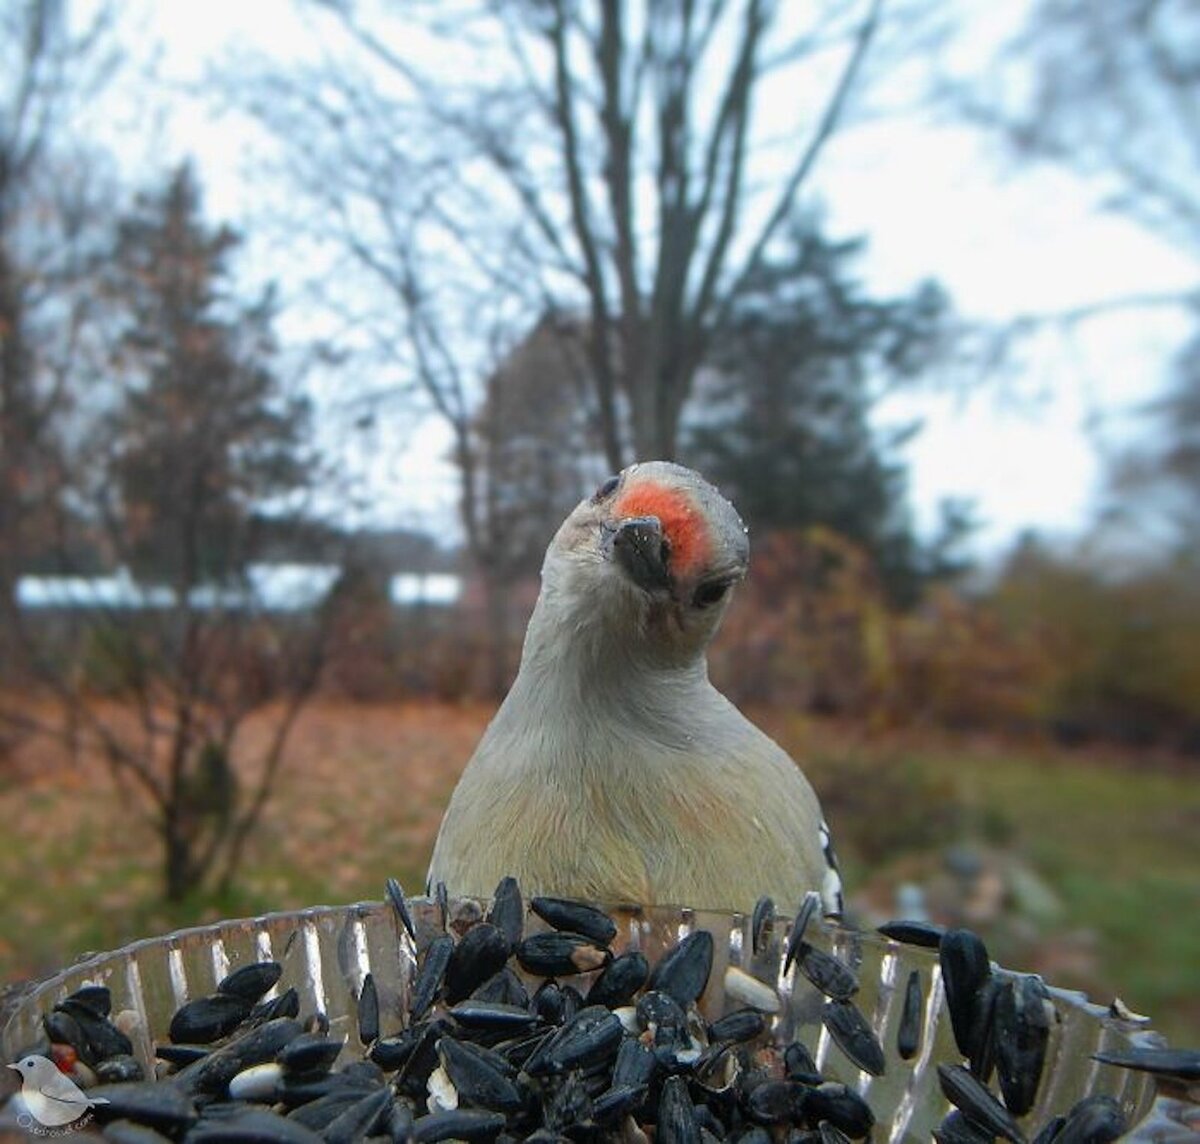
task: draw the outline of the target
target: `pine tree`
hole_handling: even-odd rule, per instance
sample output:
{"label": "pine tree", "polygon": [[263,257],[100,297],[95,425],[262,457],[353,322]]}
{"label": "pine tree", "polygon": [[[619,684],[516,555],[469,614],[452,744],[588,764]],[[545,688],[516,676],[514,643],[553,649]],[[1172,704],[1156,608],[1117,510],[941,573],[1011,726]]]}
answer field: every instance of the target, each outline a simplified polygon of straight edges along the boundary
{"label": "pine tree", "polygon": [[120,557],[140,576],[167,580],[181,593],[202,582],[232,582],[242,573],[253,546],[258,510],[307,486],[314,468],[305,444],[310,426],[307,402],[286,394],[271,366],[276,349],[272,326],[276,306],[270,290],[249,305],[233,297],[229,263],[241,240],[228,227],[208,228],[201,217],[199,189],[188,165],[176,169],[162,194],[143,196],[119,228],[108,289],[121,317],[112,363],[124,384],[124,399],[108,420],[110,497],[114,518],[121,521]]}

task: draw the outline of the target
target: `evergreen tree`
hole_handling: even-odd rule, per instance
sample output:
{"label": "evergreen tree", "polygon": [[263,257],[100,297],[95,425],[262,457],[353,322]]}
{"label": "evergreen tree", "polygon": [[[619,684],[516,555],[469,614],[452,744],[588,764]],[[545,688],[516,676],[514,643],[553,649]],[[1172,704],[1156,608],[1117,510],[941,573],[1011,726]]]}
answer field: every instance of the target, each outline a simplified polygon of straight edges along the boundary
{"label": "evergreen tree", "polygon": [[894,300],[869,298],[849,270],[862,242],[827,240],[812,222],[794,225],[786,248],[764,264],[720,336],[714,370],[704,384],[710,401],[687,432],[687,458],[723,488],[755,531],[823,524],[857,543],[872,557],[887,590],[896,603],[911,603],[927,575],[951,570],[953,543],[970,528],[960,506],[947,509],[942,536],[925,550],[914,535],[906,501],[906,471],[896,452],[916,426],[880,438],[868,417],[885,384],[921,373],[938,353],[946,301],[936,285],[925,283],[910,296]]}
{"label": "evergreen tree", "polygon": [[306,445],[310,410],[304,400],[287,395],[272,368],[274,300],[270,291],[248,305],[233,296],[229,263],[241,240],[230,228],[208,228],[201,217],[199,191],[189,166],[177,169],[161,194],[141,197],[119,229],[108,290],[120,316],[112,364],[124,383],[124,398],[108,419],[109,494],[112,519],[120,521],[118,555],[140,576],[167,579],[182,592],[201,582],[236,580],[254,546],[256,511],[307,486],[314,467]]}
{"label": "evergreen tree", "polygon": [[[163,849],[164,894],[174,902],[215,880],[227,887],[274,787],[291,727],[318,679],[324,652],[325,620],[320,609],[283,620],[265,619],[247,566],[267,557],[281,530],[302,525],[294,500],[318,475],[309,446],[309,405],[289,394],[274,368],[273,301],[270,291],[249,304],[236,294],[230,263],[240,239],[229,228],[205,225],[196,181],[187,165],[173,172],[162,192],[142,196],[119,226],[103,280],[110,322],[109,365],[119,393],[91,436],[99,455],[88,468],[101,530],[115,558],[144,583],[170,586],[168,597],[152,588],[136,613],[93,606],[83,616],[83,645],[100,651],[108,696],[143,716],[143,727],[108,720],[72,678],[56,684],[117,773],[135,779],[148,797]],[[237,732],[251,711],[277,701],[264,748],[248,745]]]}

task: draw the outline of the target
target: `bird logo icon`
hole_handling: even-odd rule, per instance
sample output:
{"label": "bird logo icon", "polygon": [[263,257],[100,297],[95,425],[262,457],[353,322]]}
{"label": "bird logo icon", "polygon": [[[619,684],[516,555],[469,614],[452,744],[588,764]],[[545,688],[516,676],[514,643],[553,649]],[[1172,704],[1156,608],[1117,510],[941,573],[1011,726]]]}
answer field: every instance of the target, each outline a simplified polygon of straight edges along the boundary
{"label": "bird logo icon", "polygon": [[49,1059],[40,1055],[32,1054],[7,1067],[22,1075],[21,1097],[30,1115],[43,1126],[49,1128],[61,1127],[76,1121],[95,1105],[110,1103],[104,1098],[92,1099],[83,1091]]}

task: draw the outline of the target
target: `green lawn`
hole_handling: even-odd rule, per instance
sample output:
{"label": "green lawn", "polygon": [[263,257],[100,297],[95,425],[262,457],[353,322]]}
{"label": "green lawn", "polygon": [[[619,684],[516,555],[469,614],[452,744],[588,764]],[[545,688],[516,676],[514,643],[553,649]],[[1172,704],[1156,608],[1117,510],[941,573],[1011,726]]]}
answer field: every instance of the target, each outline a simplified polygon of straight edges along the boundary
{"label": "green lawn", "polygon": [[[762,721],[804,764],[821,795],[839,843],[846,879],[860,912],[890,915],[895,884],[905,880],[929,883],[931,898],[946,881],[944,855],[962,844],[1032,878],[1057,904],[1057,912],[1027,916],[1005,899],[997,914],[977,924],[997,959],[1014,968],[1038,970],[1054,984],[1085,989],[1099,1002],[1118,994],[1178,1044],[1200,1044],[1200,783],[1196,772],[1079,753],[1003,750],[988,746],[860,740],[808,721],[767,716]],[[158,856],[153,833],[98,766],[71,771],[49,757],[24,760],[21,779],[0,772],[0,808],[7,840],[0,852],[0,983],[49,971],[89,949],[103,949],[183,924],[318,903],[380,897],[385,877],[397,876],[411,893],[419,890],[441,809],[489,713],[484,708],[422,707],[389,708],[318,705],[301,721],[292,762],[268,821],[251,850],[236,891],[222,899],[206,898],[169,909],[156,902]]]}
{"label": "green lawn", "polygon": [[[1057,901],[1058,910],[1045,917],[1007,901],[994,921],[974,923],[996,958],[1012,968],[1040,971],[1055,985],[1083,989],[1101,1003],[1119,994],[1134,1010],[1152,1015],[1156,1026],[1176,1044],[1200,1045],[1200,768],[1170,768],[1078,752],[1016,751],[941,745],[821,749],[808,768],[819,791],[882,785],[882,792],[863,796],[856,816],[854,794],[844,798],[833,823],[836,835],[847,834],[844,862],[850,886],[886,886],[940,869],[946,848],[963,843],[999,862],[1019,866]],[[885,854],[860,841],[861,825],[884,817],[892,823]],[[802,730],[775,729],[798,755],[806,738]],[[890,769],[899,772],[902,781],[879,783]],[[898,836],[912,837],[910,850]]]}

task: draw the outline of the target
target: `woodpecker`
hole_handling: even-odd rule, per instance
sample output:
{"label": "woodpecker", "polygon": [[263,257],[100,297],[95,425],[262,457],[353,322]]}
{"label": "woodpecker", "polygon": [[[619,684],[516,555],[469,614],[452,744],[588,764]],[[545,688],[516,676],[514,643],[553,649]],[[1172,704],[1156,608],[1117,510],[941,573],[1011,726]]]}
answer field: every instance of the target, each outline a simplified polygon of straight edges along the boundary
{"label": "woodpecker", "polygon": [[748,566],[748,533],[734,507],[698,474],[671,462],[637,463],[605,481],[570,513],[550,544],[542,568],[540,593],[528,626],[518,675],[459,780],[441,824],[429,871],[429,887],[443,882],[452,895],[487,897],[504,875],[515,875],[526,892],[598,901],[748,911],[764,893],[786,910],[816,890],[828,915],[841,915],[841,884],[829,831],[812,788],[794,761],[708,681],[706,650]]}

